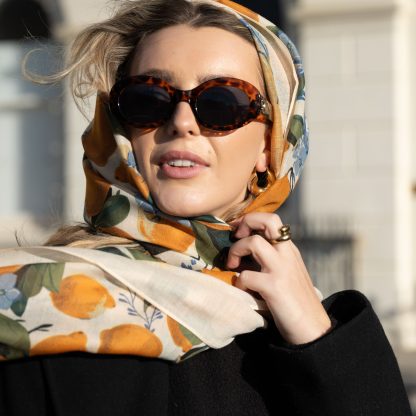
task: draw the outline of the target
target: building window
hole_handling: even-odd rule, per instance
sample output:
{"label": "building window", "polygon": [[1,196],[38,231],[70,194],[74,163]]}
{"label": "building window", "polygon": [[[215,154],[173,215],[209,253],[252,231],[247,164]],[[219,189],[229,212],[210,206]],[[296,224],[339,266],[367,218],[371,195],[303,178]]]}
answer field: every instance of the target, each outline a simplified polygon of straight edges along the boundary
{"label": "building window", "polygon": [[37,2],[33,0],[6,0],[0,3],[0,40],[16,40],[28,38],[49,38],[51,34],[50,20],[47,14],[41,5]]}

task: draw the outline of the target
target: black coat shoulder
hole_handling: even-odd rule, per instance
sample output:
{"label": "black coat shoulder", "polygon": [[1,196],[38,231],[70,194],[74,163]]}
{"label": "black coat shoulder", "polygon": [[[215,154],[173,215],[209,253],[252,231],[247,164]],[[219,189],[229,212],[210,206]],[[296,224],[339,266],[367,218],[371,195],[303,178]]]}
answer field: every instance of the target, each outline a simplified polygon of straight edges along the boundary
{"label": "black coat shoulder", "polygon": [[63,416],[81,415],[120,416],[146,415],[157,416],[205,416],[252,416],[272,415],[277,416],[344,416],[409,416],[411,413],[396,360],[379,321],[367,299],[360,292],[346,291],[334,295],[324,301],[324,305],[336,324],[332,331],[312,343],[295,346],[287,345],[271,324],[268,329],[259,329],[249,334],[238,336],[233,343],[219,350],[209,350],[178,364],[158,360],[127,356],[110,356],[81,353],[74,353],[4,362],[0,363],[0,414],[10,416],[50,415]]}
{"label": "black coat shoulder", "polygon": [[272,361],[276,366],[276,373],[280,374],[280,380],[293,402],[299,403],[300,414],[345,416],[350,415],[406,416],[411,415],[410,407],[396,359],[380,322],[367,298],[361,292],[350,290],[337,293],[326,299],[323,303],[335,326],[330,332],[314,342],[298,346],[291,346],[278,339],[269,346],[276,359]]}

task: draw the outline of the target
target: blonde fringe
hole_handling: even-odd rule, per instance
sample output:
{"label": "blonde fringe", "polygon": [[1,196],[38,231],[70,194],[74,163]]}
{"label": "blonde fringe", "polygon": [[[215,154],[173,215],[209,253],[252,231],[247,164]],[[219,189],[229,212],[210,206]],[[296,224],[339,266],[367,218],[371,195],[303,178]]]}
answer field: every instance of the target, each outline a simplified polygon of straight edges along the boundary
{"label": "blonde fringe", "polygon": [[242,25],[236,17],[223,9],[202,1],[190,3],[186,0],[139,0],[129,1],[125,0],[117,7],[114,15],[105,21],[91,25],[80,32],[73,42],[65,59],[66,63],[64,69],[52,75],[38,75],[28,69],[28,60],[33,53],[39,51],[39,48],[29,52],[23,60],[22,69],[24,76],[35,83],[44,84],[55,84],[68,77],[72,96],[80,111],[85,115],[83,110],[88,98],[94,95],[99,91],[108,94],[115,82],[118,70],[129,61],[129,57],[140,43],[149,35],[160,29],[178,24],[187,24],[193,27],[215,26],[237,34],[252,44],[252,37],[248,29]]}
{"label": "blonde fringe", "polygon": [[87,224],[78,224],[76,225],[68,225],[60,227],[44,244],[44,246],[63,246],[94,249],[107,246],[120,245],[125,245],[138,244],[133,241],[125,238],[119,237],[104,233],[97,232]]}

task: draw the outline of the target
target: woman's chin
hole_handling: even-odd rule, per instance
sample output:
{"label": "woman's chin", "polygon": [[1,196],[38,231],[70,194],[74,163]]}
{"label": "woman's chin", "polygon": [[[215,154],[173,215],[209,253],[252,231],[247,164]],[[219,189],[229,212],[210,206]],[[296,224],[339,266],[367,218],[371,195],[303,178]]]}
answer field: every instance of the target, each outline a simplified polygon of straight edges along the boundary
{"label": "woman's chin", "polygon": [[210,214],[204,211],[189,208],[179,207],[175,207],[167,208],[162,206],[161,208],[159,205],[159,209],[163,212],[169,215],[174,216],[185,218],[190,217],[194,217],[204,215],[208,215]]}
{"label": "woman's chin", "polygon": [[198,205],[190,203],[185,200],[177,201],[178,202],[166,204],[161,201],[156,201],[158,208],[163,212],[169,215],[186,218],[187,217],[194,217],[204,215],[213,215],[207,207],[207,204],[200,203],[196,204]]}

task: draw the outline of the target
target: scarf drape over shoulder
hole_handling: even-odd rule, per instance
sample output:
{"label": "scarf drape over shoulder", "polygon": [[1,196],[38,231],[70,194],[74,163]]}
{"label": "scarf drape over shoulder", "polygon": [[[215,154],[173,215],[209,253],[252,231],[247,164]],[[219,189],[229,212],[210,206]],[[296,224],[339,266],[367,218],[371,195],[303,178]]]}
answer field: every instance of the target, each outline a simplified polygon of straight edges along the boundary
{"label": "scarf drape over shoulder", "polygon": [[[249,294],[233,286],[235,272],[224,271],[224,260],[231,243],[229,225],[221,219],[211,216],[184,218],[170,216],[160,211],[152,200],[149,190],[136,165],[131,145],[122,128],[111,114],[104,94],[98,94],[94,119],[83,136],[84,156],[83,165],[87,181],[85,205],[85,220],[96,230],[131,240],[131,245],[104,247],[96,250],[72,247],[37,247],[0,250],[0,357],[7,359],[44,354],[54,354],[72,351],[112,354],[130,354],[179,361],[208,348],[220,348],[231,342],[238,335],[266,325],[259,311],[265,305]],[[228,0],[210,1],[234,14],[250,31],[260,59],[269,100],[273,104],[274,120],[271,135],[271,167],[277,179],[267,191],[259,196],[245,209],[246,213],[254,211],[275,212],[284,201],[296,184],[308,152],[308,136],[304,113],[304,76],[301,61],[295,47],[282,31],[261,16]]]}

